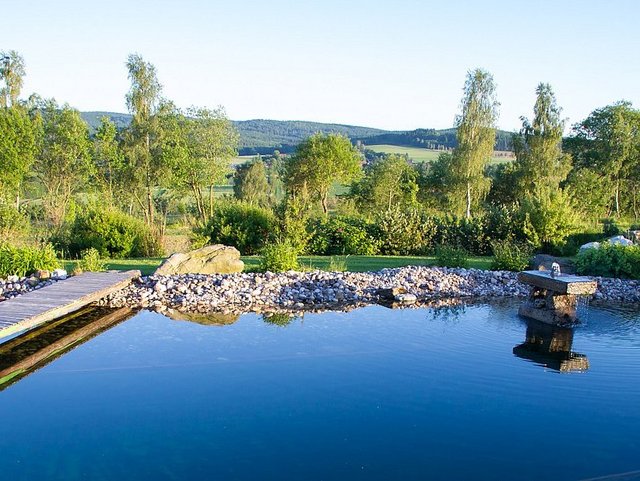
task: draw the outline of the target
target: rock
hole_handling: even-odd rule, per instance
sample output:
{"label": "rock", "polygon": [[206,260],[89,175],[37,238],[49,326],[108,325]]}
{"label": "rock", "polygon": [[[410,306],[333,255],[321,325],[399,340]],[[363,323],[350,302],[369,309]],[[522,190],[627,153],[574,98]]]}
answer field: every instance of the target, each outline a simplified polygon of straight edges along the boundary
{"label": "rock", "polygon": [[56,269],[52,272],[51,276],[53,279],[62,280],[66,279],[68,276],[67,270],[63,269]]}
{"label": "rock", "polygon": [[416,302],[417,302],[417,297],[413,294],[407,293],[403,293],[395,296],[395,300],[398,302],[406,304],[412,304]]}
{"label": "rock", "polygon": [[377,290],[377,294],[381,299],[388,300],[396,300],[397,296],[407,293],[407,290],[403,287],[395,287],[393,288],[385,288]]}
{"label": "rock", "polygon": [[619,236],[614,236],[610,238],[606,241],[613,245],[630,246],[634,243],[630,240],[621,235],[617,235]]}
{"label": "rock", "polygon": [[242,271],[244,267],[244,263],[240,260],[240,254],[237,249],[219,244],[207,246],[187,253],[178,253],[174,254],[164,261],[156,271],[154,275],[170,275],[195,273],[193,274],[237,273]]}
{"label": "rock", "polygon": [[590,243],[583,244],[579,249],[580,252],[590,249],[599,249],[601,244],[599,243],[601,242],[588,242]]}
{"label": "rock", "polygon": [[47,270],[38,270],[37,272],[36,270],[35,277],[38,279],[42,281],[50,279],[51,275],[51,273]]}
{"label": "rock", "polygon": [[19,276],[15,275],[9,275],[6,280],[7,280],[8,283],[16,283],[20,281],[20,280]]}
{"label": "rock", "polygon": [[27,279],[28,286],[34,287],[38,285],[39,283],[38,277],[32,276]]}
{"label": "rock", "polygon": [[575,265],[570,259],[556,257],[544,254],[537,254],[532,260],[532,265],[535,270],[542,270],[551,271],[554,263],[558,264],[562,273],[569,274],[575,274]]}

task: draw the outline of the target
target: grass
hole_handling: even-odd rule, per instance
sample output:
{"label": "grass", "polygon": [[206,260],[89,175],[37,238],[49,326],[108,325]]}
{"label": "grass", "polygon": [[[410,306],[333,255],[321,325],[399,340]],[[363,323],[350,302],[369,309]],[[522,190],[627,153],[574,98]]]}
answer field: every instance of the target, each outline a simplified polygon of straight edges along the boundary
{"label": "grass", "polygon": [[[431,256],[424,257],[412,256],[348,256],[345,261],[347,270],[353,272],[377,271],[384,268],[392,268],[413,265],[421,265],[430,266],[435,265],[435,258]],[[105,261],[106,269],[123,270],[139,269],[143,275],[151,275],[164,259],[161,258],[146,258],[142,259],[117,259]],[[331,262],[331,256],[299,256],[299,262],[303,269],[314,269],[327,270]],[[469,257],[469,267],[486,270],[490,269],[492,257]],[[241,258],[245,263],[245,271],[254,271],[258,269],[260,256],[242,256]],[[76,265],[78,261],[65,261],[64,266],[67,271],[71,272]]]}
{"label": "grass", "polygon": [[[407,147],[392,145],[381,144],[379,145],[372,145],[366,146],[366,148],[381,153],[407,155],[412,160],[417,163],[437,161],[438,156],[445,151],[414,147]],[[492,163],[506,162],[513,160],[513,156],[505,152],[496,152],[492,158]]]}

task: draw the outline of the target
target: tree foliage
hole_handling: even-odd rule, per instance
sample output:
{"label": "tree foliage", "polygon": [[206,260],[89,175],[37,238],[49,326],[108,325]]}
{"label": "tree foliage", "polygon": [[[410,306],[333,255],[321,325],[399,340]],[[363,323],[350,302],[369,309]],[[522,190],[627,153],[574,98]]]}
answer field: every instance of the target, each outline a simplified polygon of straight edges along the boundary
{"label": "tree foliage", "polygon": [[320,201],[324,213],[328,214],[328,196],[331,185],[335,182],[347,183],[359,177],[362,171],[361,158],[358,152],[347,137],[337,134],[319,134],[311,136],[299,145],[294,155],[288,158],[286,169],[286,182],[288,190],[292,195],[309,195],[311,199]]}
{"label": "tree foliage", "polygon": [[350,191],[350,197],[354,198],[360,209],[373,211],[388,210],[395,206],[407,208],[414,207],[417,203],[418,184],[417,179],[418,175],[416,169],[408,163],[405,157],[398,155],[390,155],[368,167],[363,178],[352,184]]}
{"label": "tree foliage", "polygon": [[464,93],[461,105],[461,114],[456,121],[458,145],[454,151],[450,162],[451,190],[452,200],[462,198],[466,199],[464,212],[467,218],[471,216],[472,206],[483,198],[488,190],[489,183],[484,174],[485,166],[490,159],[495,141],[496,131],[495,125],[497,120],[499,104],[496,99],[495,92],[496,87],[492,75],[483,70],[477,69],[468,73],[464,88]]}
{"label": "tree foliage", "polygon": [[20,54],[14,50],[7,51],[0,51],[0,79],[4,82],[4,86],[0,90],[0,107],[5,108],[15,106],[22,89],[23,83],[23,78],[26,73],[24,60]]}
{"label": "tree foliage", "polygon": [[264,163],[258,156],[251,161],[237,167],[234,176],[233,188],[236,199],[254,205],[267,206],[269,202],[269,185],[266,168]]}

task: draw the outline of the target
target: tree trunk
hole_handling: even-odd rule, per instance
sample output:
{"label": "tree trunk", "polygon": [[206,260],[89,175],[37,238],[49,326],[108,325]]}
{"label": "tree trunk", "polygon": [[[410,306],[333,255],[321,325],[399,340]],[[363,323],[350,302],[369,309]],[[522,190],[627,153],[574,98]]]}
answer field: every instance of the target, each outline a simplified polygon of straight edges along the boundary
{"label": "tree trunk", "polygon": [[619,218],[620,215],[619,198],[620,183],[619,179],[616,180],[615,195],[615,208],[616,214]]}
{"label": "tree trunk", "polygon": [[322,195],[321,193],[321,203],[323,211],[323,212],[326,216],[328,213],[327,199],[328,195],[327,193],[323,193]]}
{"label": "tree trunk", "polygon": [[466,218],[470,218],[471,216],[471,186],[470,182],[467,181],[466,200]]}

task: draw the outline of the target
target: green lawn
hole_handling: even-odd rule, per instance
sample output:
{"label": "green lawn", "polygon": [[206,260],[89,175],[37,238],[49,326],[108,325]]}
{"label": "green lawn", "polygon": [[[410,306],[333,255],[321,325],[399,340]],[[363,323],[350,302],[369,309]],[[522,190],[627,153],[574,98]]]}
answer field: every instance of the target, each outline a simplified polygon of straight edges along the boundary
{"label": "green lawn", "polygon": [[[346,256],[346,262],[347,270],[354,272],[376,271],[385,268],[391,268],[412,265],[435,265],[435,257],[397,256]],[[163,258],[147,258],[143,259],[110,260],[105,263],[108,269],[122,270],[139,269],[143,275],[151,275],[161,262]],[[331,256],[300,256],[299,261],[303,269],[327,269],[331,261]],[[468,267],[487,270],[491,267],[491,257],[470,257]],[[260,258],[256,256],[243,256],[242,259],[245,263],[245,271],[255,271],[258,267]],[[64,261],[65,269],[72,271],[77,261]],[[345,260],[344,255],[338,258]]]}
{"label": "green lawn", "polygon": [[[416,147],[407,147],[392,145],[381,144],[379,145],[368,145],[366,148],[380,153],[408,155],[410,159],[418,163],[435,161],[443,151]],[[492,162],[505,162],[513,160],[513,157],[503,152],[497,152],[492,158]]]}

